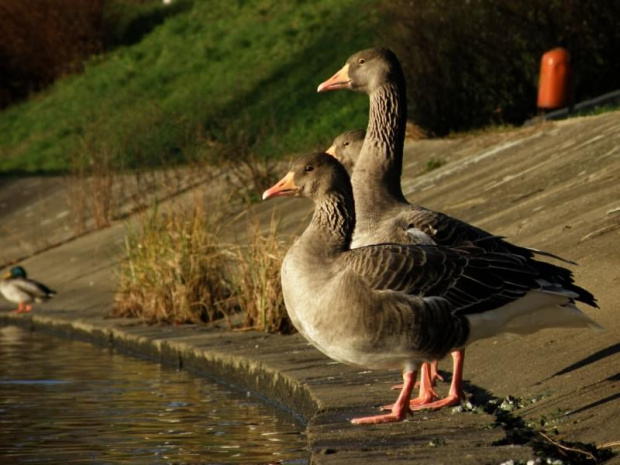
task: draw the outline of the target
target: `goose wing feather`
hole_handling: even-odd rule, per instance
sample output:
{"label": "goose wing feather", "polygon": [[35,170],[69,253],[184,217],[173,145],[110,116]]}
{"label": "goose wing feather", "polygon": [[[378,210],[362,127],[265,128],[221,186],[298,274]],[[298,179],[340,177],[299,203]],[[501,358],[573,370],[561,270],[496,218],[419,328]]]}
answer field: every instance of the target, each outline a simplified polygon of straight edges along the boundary
{"label": "goose wing feather", "polygon": [[433,211],[411,203],[408,209],[401,213],[402,217],[399,222],[406,224],[408,229],[415,229],[425,232],[437,245],[454,246],[466,243],[471,243],[492,252],[515,253],[526,258],[532,258],[537,255],[553,258],[571,264],[575,263],[551,253],[531,248],[517,246],[507,242],[503,236],[491,235],[485,231],[462,221],[439,212]]}
{"label": "goose wing feather", "polygon": [[538,260],[537,256],[553,258],[565,263],[576,264],[571,261],[551,253],[531,248],[521,247],[507,242],[504,237],[490,234],[480,229],[439,212],[432,211],[418,205],[410,204],[408,208],[400,213],[396,224],[408,231],[419,231],[419,234],[409,234],[409,243],[420,245],[432,243],[441,246],[451,247],[467,245],[477,247],[489,252],[512,255],[514,257],[520,257],[525,262],[536,269],[540,277],[550,282],[555,281],[566,289],[577,294],[576,300],[598,308],[597,300],[589,291],[575,284],[572,271],[557,265]]}
{"label": "goose wing feather", "polygon": [[530,291],[540,289],[541,285],[537,279],[537,271],[529,266],[523,257],[511,254],[489,253],[475,247],[450,249],[441,247],[385,244],[354,249],[344,256],[347,267],[363,277],[370,286],[377,290],[391,290],[424,297],[442,297],[450,302],[454,313],[465,314],[476,313],[492,310],[522,297]]}

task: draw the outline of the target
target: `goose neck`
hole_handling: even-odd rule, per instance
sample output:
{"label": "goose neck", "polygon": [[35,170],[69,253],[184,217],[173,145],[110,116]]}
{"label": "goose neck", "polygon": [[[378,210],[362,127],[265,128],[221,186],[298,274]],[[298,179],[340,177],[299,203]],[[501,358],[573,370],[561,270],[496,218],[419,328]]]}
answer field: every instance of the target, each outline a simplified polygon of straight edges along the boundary
{"label": "goose neck", "polygon": [[369,124],[358,162],[353,173],[352,182],[358,204],[358,214],[360,209],[371,208],[373,205],[365,205],[365,197],[370,202],[380,202],[384,204],[398,204],[406,201],[401,188],[402,163],[406,121],[406,91],[403,84],[398,82],[389,82],[372,92],[370,98]]}
{"label": "goose neck", "polygon": [[406,107],[406,91],[404,85],[398,82],[388,82],[373,91],[370,95],[369,124],[367,130],[366,140],[370,140],[375,145],[383,150],[384,158],[393,159],[395,169],[402,166],[402,153],[404,144],[407,108]]}
{"label": "goose neck", "polygon": [[315,209],[312,220],[308,228],[302,236],[307,244],[311,244],[312,251],[311,252],[320,256],[333,255],[349,249],[355,224],[355,216],[353,198],[352,194],[334,193],[317,203]]}

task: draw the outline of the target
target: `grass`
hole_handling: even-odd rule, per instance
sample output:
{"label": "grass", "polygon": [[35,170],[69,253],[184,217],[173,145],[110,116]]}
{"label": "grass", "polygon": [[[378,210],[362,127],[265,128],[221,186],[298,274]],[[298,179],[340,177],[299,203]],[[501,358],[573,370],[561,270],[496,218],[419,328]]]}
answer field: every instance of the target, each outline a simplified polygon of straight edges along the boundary
{"label": "grass", "polygon": [[607,104],[603,105],[590,109],[586,110],[576,111],[568,116],[570,117],[579,117],[596,116],[612,112],[619,111],[620,109],[620,105],[616,104]]}
{"label": "grass", "polygon": [[197,163],[190,160],[184,165],[163,166],[159,169],[125,170],[114,165],[114,151],[107,144],[105,140],[100,140],[95,137],[84,137],[79,139],[77,145],[72,153],[70,162],[71,170],[64,176],[71,222],[74,233],[78,235],[108,226],[112,221],[124,218],[133,213],[144,211],[156,201],[167,200],[190,188],[213,178],[217,171],[203,163]]}
{"label": "grass", "polygon": [[273,218],[267,231],[263,233],[256,217],[248,223],[249,244],[243,245],[227,243],[220,238],[226,215],[224,211],[205,210],[203,199],[194,196],[193,205],[187,206],[175,203],[163,213],[156,205],[140,215],[137,223],[129,223],[124,253],[119,272],[119,287],[112,316],[123,317],[139,317],[150,323],[178,324],[185,323],[201,324],[223,319],[230,321],[230,317],[240,313],[243,319],[240,328],[282,333],[294,332],[286,313],[280,283],[280,269],[285,250],[276,236],[277,221]]}
{"label": "grass", "polygon": [[431,157],[425,164],[425,172],[430,172],[437,169],[446,164],[446,160],[445,160],[441,158],[435,158]]}
{"label": "grass", "polygon": [[277,229],[278,221],[272,216],[268,231],[263,233],[259,222],[255,217],[248,223],[250,244],[236,248],[236,271],[231,277],[234,293],[236,295],[239,307],[245,312],[244,328],[272,332],[289,333],[294,330],[287,316],[283,300],[280,277],[280,269],[286,250],[282,243],[277,239]]}
{"label": "grass", "polygon": [[229,248],[217,241],[218,219],[211,215],[207,216],[197,202],[189,209],[176,207],[165,214],[159,212],[157,206],[145,213],[139,227],[129,227],[125,242],[126,257],[121,263],[119,288],[115,301],[114,316],[140,317],[151,323],[205,323],[227,315],[229,307],[228,301],[231,297],[231,287],[226,278],[228,263],[226,257]]}
{"label": "grass", "polygon": [[343,130],[365,125],[367,98],[344,92],[317,95],[315,89],[319,82],[332,75],[353,51],[375,45],[372,34],[374,2],[367,0],[323,0],[319,2],[262,0],[227,2],[177,0],[187,5],[130,46],[117,48],[108,53],[92,57],[85,65],[84,73],[59,80],[55,85],[24,102],[7,109],[0,116],[0,172],[66,172],[71,170],[71,155],[79,146],[81,139],[98,138],[113,155],[114,166],[132,169],[188,162],[186,160],[217,158],[219,152],[209,149],[223,145],[234,147],[238,133],[249,141],[252,154],[263,158],[276,158],[285,153],[304,151],[328,142]]}
{"label": "grass", "polygon": [[464,131],[452,132],[445,137],[448,139],[456,139],[469,138],[480,137],[491,134],[501,134],[508,133],[516,131],[520,129],[518,126],[507,124],[491,124],[481,128]]}

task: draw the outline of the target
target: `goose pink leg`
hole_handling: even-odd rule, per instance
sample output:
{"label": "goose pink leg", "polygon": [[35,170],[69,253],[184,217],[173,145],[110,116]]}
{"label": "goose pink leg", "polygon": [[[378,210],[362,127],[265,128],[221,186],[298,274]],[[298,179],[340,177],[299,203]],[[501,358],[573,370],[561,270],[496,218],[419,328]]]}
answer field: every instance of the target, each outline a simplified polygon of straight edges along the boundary
{"label": "goose pink leg", "polygon": [[433,387],[434,386],[438,380],[443,382],[444,378],[438,373],[438,360],[434,360],[430,365],[430,379]]}
{"label": "goose pink leg", "polygon": [[439,398],[433,388],[434,382],[432,375],[432,364],[424,364],[420,384],[420,388],[419,393],[417,398],[410,401],[410,407],[413,407],[421,405],[425,405]]}
{"label": "goose pink leg", "polygon": [[463,368],[464,360],[464,350],[460,350],[452,352],[453,362],[453,377],[449,393],[447,397],[437,401],[424,404],[419,404],[413,407],[414,410],[429,409],[439,409],[444,407],[458,405],[462,400],[466,398],[462,385]]}
{"label": "goose pink leg", "polygon": [[358,425],[365,424],[377,424],[402,421],[405,417],[407,413],[411,413],[411,409],[409,405],[412,391],[417,373],[417,371],[403,373],[403,387],[395,404],[392,405],[391,413],[373,416],[357,418],[351,420],[351,423]]}
{"label": "goose pink leg", "polygon": [[[444,381],[444,379],[438,372],[438,359],[430,363],[430,378],[431,386],[435,386],[437,381]],[[401,390],[403,386],[402,384],[391,385],[391,390]],[[414,388],[420,386],[420,381],[416,381]],[[422,365],[422,371],[424,366],[425,364]]]}
{"label": "goose pink leg", "polygon": [[[432,384],[432,369],[429,363],[424,363],[421,367],[421,373],[420,390],[417,398],[410,401],[410,407],[429,404],[439,397],[434,390]],[[393,410],[395,404],[382,406],[382,410]]]}

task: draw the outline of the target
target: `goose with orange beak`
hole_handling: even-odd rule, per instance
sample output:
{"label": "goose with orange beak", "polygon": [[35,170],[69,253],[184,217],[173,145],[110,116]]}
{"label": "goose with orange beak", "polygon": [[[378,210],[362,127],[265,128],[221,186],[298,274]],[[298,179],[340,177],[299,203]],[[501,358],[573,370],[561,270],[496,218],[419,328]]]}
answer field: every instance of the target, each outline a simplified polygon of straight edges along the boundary
{"label": "goose with orange beak", "polygon": [[[355,200],[357,224],[352,242],[354,248],[384,243],[419,244],[433,244],[451,247],[474,245],[488,252],[510,253],[520,257],[533,267],[549,282],[557,282],[577,295],[576,300],[598,308],[596,300],[592,294],[574,283],[572,272],[568,269],[538,260],[541,255],[563,260],[550,253],[514,245],[500,237],[445,214],[408,202],[402,190],[401,182],[407,110],[406,85],[403,70],[394,52],[384,48],[374,48],[357,52],[347,59],[346,63],[335,75],[318,86],[318,92],[345,89],[366,93],[370,98],[369,120],[365,139],[351,178]],[[438,408],[457,404],[465,397],[462,380],[464,352],[458,351],[453,354],[453,377],[448,397],[434,402],[430,401],[436,396],[429,387],[434,380],[424,379],[428,370],[423,370],[422,386],[426,389],[411,405],[416,408]]]}
{"label": "goose with orange beak", "polygon": [[402,369],[404,383],[399,396],[388,413],[352,419],[353,424],[374,424],[401,421],[412,411],[410,401],[417,370],[422,363],[440,358],[475,341],[505,332],[530,333],[549,326],[599,327],[575,306],[576,293],[539,277],[539,272],[518,255],[488,252],[475,246],[455,248],[421,245],[384,244],[350,249],[356,220],[352,186],[345,169],[333,156],[320,153],[300,158],[283,179],[264,192],[263,199],[284,196],[302,196],[314,201],[315,207],[311,223],[288,251],[282,263],[281,278],[284,301],[292,322],[302,335],[319,350],[334,360],[371,369]]}

